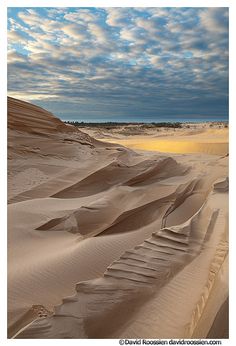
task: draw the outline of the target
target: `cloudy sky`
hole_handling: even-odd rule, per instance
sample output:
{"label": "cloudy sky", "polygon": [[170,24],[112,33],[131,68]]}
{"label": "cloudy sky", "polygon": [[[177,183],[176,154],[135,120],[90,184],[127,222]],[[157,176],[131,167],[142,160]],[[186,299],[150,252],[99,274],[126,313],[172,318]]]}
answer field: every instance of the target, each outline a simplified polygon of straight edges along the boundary
{"label": "cloudy sky", "polygon": [[35,103],[51,111],[64,120],[97,121],[135,121],[208,120],[227,119],[228,115],[228,8],[8,8],[8,95]]}

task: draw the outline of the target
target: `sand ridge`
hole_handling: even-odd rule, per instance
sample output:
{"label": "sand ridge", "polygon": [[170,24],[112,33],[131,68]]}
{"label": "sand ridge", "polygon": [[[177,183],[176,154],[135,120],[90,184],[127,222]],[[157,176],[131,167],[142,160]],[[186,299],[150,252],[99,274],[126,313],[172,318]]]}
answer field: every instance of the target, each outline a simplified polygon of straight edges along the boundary
{"label": "sand ridge", "polygon": [[[214,155],[204,153],[188,154],[184,153],[172,154],[149,151],[134,151],[119,144],[102,142],[74,127],[66,125],[49,113],[35,106],[9,98],[9,179],[14,185],[9,184],[8,213],[8,307],[9,337],[24,338],[144,338],[206,337],[212,325],[217,329],[216,324],[222,322],[221,309],[228,296],[227,269],[228,237],[227,233],[228,203],[228,153],[215,149]],[[186,129],[181,130],[181,137],[203,136],[207,139],[207,130],[215,136],[219,129]]]}

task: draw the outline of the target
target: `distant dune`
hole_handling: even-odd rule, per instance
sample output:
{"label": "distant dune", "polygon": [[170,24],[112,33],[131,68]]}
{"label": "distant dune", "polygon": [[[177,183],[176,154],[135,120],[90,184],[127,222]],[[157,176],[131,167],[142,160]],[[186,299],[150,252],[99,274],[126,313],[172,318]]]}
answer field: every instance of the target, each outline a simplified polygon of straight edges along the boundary
{"label": "distant dune", "polygon": [[[65,124],[50,113],[39,107],[9,97],[8,102],[8,311],[8,334],[11,338],[207,338],[227,337],[228,267],[228,150],[227,129],[215,127],[187,128],[151,133],[134,138],[132,133],[125,139],[121,133],[110,129],[108,141],[108,130],[102,129],[80,131],[78,128]],[[166,142],[171,142],[169,153],[156,152],[150,141],[158,141],[161,134]],[[181,140],[198,145],[199,150],[176,149]],[[128,142],[131,148],[122,147]],[[138,153],[131,149],[139,147]]]}
{"label": "distant dune", "polygon": [[132,125],[126,127],[118,125],[110,128],[108,127],[92,128],[86,127],[82,129],[84,131],[94,137],[109,143],[118,143],[130,148],[133,149],[174,153],[202,153],[220,155],[225,155],[229,152],[228,137],[228,129],[225,123],[221,122],[209,123],[183,123],[181,127],[174,128],[166,127],[161,128],[153,126],[147,124],[146,126]]}

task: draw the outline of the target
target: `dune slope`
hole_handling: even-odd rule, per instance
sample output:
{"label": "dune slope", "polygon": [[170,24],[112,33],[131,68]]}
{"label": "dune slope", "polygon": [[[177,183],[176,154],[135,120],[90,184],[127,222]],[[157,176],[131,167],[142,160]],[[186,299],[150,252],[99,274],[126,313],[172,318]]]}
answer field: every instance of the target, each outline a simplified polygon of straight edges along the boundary
{"label": "dune slope", "polygon": [[50,113],[31,104],[9,98],[9,133],[8,142],[9,146],[8,246],[8,311],[9,337],[20,338],[158,338],[213,337],[220,323],[223,331],[227,334],[227,326],[222,327],[226,312],[223,308],[228,296],[228,223],[228,156],[200,154],[163,154],[152,152],[135,152],[120,145],[100,142],[75,128],[64,124]]}

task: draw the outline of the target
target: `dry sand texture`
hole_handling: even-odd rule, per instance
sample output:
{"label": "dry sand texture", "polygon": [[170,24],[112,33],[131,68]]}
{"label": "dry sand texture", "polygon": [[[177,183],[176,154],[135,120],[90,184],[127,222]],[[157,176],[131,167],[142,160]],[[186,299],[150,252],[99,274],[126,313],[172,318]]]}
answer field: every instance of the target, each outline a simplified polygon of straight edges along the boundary
{"label": "dry sand texture", "polygon": [[[180,137],[186,143],[202,143],[195,154],[186,154],[183,148],[174,154],[146,151],[135,152],[118,144],[101,142],[71,126],[64,124],[50,113],[30,104],[9,98],[8,103],[9,146],[8,155],[9,192],[8,221],[8,307],[9,337],[22,338],[156,338],[227,337],[228,259],[228,181],[227,130],[215,128],[185,129],[169,138],[164,131],[160,133],[173,151],[173,142],[180,142]],[[125,144],[120,134],[110,134],[110,140]],[[159,141],[156,134],[151,134],[146,141]],[[141,149],[155,149],[152,145],[144,148],[140,135]],[[126,139],[131,142],[135,139],[131,136]],[[139,144],[139,139],[136,134],[135,141]]]}
{"label": "dry sand texture", "polygon": [[163,128],[159,128],[151,125],[135,125],[108,127],[88,128],[84,128],[83,131],[100,140],[110,143],[118,143],[135,150],[137,149],[173,153],[201,153],[223,155],[228,152],[228,131],[227,124],[220,122],[208,123],[183,123],[181,128],[171,128],[167,127]]}

